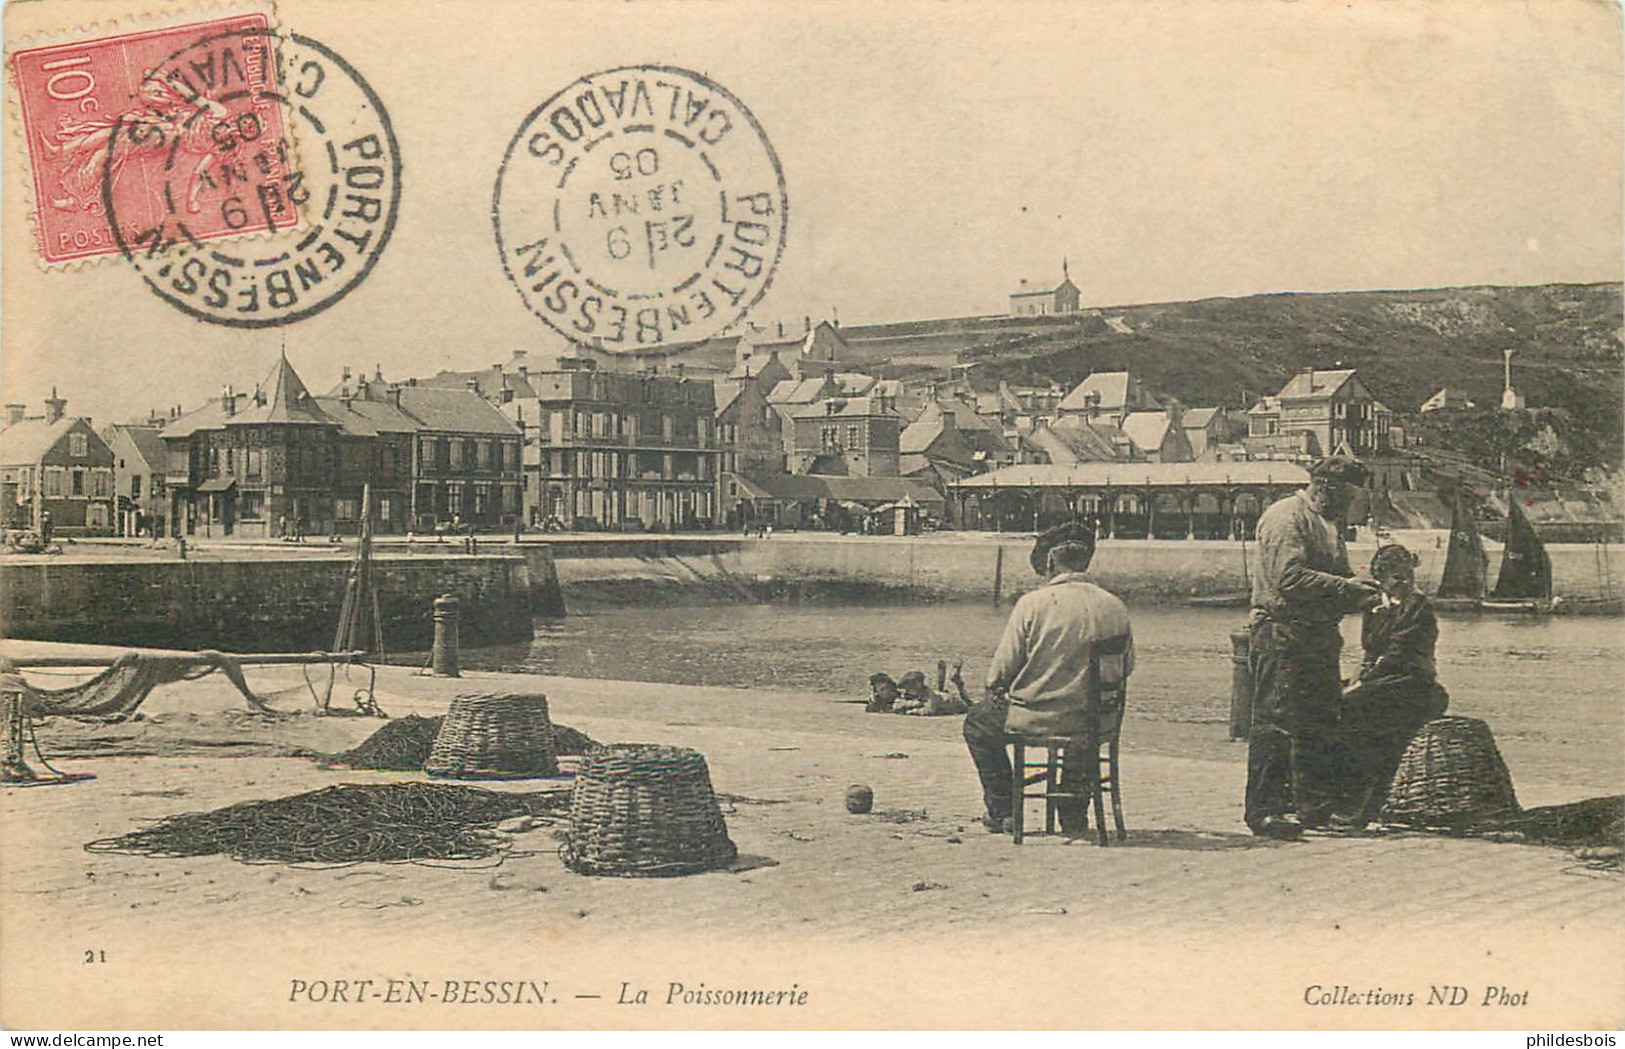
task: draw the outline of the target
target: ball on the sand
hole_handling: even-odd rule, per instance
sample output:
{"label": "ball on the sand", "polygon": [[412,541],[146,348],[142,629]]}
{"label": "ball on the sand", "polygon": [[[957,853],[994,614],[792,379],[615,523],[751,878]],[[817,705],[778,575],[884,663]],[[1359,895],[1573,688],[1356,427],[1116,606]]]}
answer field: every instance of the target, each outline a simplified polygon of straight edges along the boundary
{"label": "ball on the sand", "polygon": [[866,785],[856,784],[849,787],[846,796],[846,807],[849,812],[855,814],[865,814],[870,812],[873,806],[874,798],[872,789]]}

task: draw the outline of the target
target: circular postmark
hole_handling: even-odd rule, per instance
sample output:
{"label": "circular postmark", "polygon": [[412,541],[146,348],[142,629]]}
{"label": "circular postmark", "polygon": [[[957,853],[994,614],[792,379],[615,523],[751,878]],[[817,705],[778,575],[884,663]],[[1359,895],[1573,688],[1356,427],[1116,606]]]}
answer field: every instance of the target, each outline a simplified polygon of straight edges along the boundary
{"label": "circular postmark", "polygon": [[787,199],[781,164],[759,123],[736,97],[702,75],[673,67],[635,66],[588,74],[548,99],[526,117],[507,148],[496,182],[492,206],[496,240],[503,268],[530,311],[572,341],[624,352],[712,337],[738,322],[770,287],[786,239]]}
{"label": "circular postmark", "polygon": [[[157,295],[198,320],[244,329],[288,325],[320,312],[352,292],[370,273],[391,237],[398,211],[402,169],[398,144],[387,112],[373,89],[348,62],[321,43],[298,34],[250,28],[210,33],[176,51],[144,76],[141,89],[146,108],[121,117],[108,141],[102,181],[104,207],[119,249]],[[131,166],[146,174],[139,181],[122,177]]]}

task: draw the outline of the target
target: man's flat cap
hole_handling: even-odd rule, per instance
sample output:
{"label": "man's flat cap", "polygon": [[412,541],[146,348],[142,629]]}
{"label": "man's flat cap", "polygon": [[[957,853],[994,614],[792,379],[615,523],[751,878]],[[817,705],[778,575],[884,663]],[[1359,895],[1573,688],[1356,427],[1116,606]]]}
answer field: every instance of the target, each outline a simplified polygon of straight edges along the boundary
{"label": "man's flat cap", "polygon": [[1344,456],[1333,456],[1321,460],[1311,468],[1310,473],[1312,478],[1357,486],[1363,485],[1369,475],[1367,468],[1356,459]]}
{"label": "man's flat cap", "polygon": [[1030,556],[1030,564],[1038,575],[1047,576],[1049,572],[1048,561],[1051,550],[1060,545],[1081,545],[1093,550],[1096,544],[1094,532],[1090,525],[1082,521],[1069,521],[1046,530],[1039,535]]}

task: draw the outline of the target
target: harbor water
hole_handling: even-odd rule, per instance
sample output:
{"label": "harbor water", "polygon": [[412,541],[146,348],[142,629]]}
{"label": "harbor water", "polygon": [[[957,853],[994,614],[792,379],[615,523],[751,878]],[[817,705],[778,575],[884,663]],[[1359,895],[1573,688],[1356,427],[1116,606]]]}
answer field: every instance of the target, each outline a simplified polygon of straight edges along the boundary
{"label": "harbor water", "polygon": [[[878,607],[831,605],[732,605],[601,608],[555,620],[538,620],[533,643],[465,652],[464,667],[555,675],[742,688],[764,703],[785,692],[828,694],[832,699],[863,699],[870,673],[920,669],[934,679],[938,660],[963,660],[966,683],[975,699],[1009,610],[987,604],[945,603]],[[1592,785],[1600,791],[1625,792],[1625,625],[1615,617],[1477,616],[1440,618],[1439,673],[1451,695],[1450,712],[1488,721],[1517,775]],[[1229,632],[1244,623],[1245,611],[1159,606],[1132,607],[1138,665],[1130,689],[1131,720],[1125,747],[1137,733],[1163,751],[1199,757],[1239,756],[1243,747],[1227,741],[1231,665]],[[1359,662],[1359,617],[1344,620],[1343,673],[1353,676]]]}

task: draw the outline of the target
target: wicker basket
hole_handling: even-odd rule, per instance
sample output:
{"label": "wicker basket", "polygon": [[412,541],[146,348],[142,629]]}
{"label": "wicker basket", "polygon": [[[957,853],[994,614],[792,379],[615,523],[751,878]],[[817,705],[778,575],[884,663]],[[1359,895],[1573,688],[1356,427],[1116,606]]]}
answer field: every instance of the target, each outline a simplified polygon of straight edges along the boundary
{"label": "wicker basket", "polygon": [[423,766],[430,776],[460,779],[520,779],[559,775],[553,730],[545,694],[488,693],[455,697]]}
{"label": "wicker basket", "polygon": [[1408,743],[1381,814],[1383,821],[1414,826],[1464,829],[1470,825],[1504,820],[1519,815],[1520,810],[1508,770],[1484,721],[1462,717],[1444,717],[1426,723]]}
{"label": "wicker basket", "polygon": [[560,851],[565,864],[577,873],[631,877],[653,877],[689,874],[727,866],[738,856],[713,792],[705,757],[690,749],[644,744],[615,744],[585,755],[573,785],[569,835]]}

